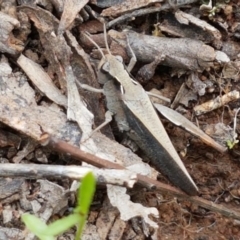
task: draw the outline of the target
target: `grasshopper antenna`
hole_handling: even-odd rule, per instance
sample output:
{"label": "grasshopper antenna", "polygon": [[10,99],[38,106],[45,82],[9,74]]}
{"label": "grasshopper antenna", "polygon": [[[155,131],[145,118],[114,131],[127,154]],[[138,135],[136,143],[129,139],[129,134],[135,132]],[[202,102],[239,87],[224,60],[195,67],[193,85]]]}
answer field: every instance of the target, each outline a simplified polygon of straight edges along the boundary
{"label": "grasshopper antenna", "polygon": [[104,32],[104,39],[106,47],[106,48],[109,54],[112,55],[109,48],[107,38],[106,26],[104,22],[103,24]]}
{"label": "grasshopper antenna", "polygon": [[86,33],[83,33],[86,38],[87,36],[87,38],[90,42],[94,44],[94,45],[98,50],[101,54],[104,59],[105,57],[105,56],[102,50],[96,42],[91,38],[89,33],[88,32],[84,32]]}

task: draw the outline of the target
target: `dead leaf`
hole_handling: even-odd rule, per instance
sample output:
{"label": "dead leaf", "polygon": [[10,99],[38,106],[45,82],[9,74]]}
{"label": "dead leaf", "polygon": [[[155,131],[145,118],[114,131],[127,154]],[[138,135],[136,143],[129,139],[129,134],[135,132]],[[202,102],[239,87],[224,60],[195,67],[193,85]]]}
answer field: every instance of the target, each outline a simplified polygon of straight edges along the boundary
{"label": "dead leaf", "polygon": [[63,11],[59,25],[58,30],[58,34],[62,34],[65,30],[69,29],[72,24],[78,13],[88,2],[88,0],[66,0],[68,1],[64,1],[64,7]]}
{"label": "dead leaf", "polygon": [[133,203],[130,199],[129,195],[126,194],[126,188],[118,187],[114,186],[114,191],[110,189],[113,187],[109,185],[108,188],[109,188],[108,195],[111,204],[119,209],[121,217],[122,220],[126,221],[134,217],[141,216],[145,222],[155,229],[157,229],[158,225],[153,221],[149,218],[149,215],[152,215],[157,218],[159,217],[157,208],[149,208],[137,203]]}
{"label": "dead leaf", "polygon": [[18,58],[17,62],[20,66],[25,72],[27,74],[29,78],[40,91],[44,94],[51,100],[57,104],[61,106],[67,107],[67,99],[53,83],[51,79],[41,66],[37,64],[23,55],[22,55]]}

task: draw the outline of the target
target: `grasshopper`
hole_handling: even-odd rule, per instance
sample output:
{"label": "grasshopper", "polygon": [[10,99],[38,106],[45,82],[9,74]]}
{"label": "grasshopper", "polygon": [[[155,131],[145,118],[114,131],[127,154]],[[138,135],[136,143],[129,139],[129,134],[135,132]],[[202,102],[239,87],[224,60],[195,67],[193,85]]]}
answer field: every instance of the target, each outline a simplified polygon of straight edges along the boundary
{"label": "grasshopper", "polygon": [[102,71],[108,74],[120,84],[121,90],[121,96],[122,104],[126,117],[129,128],[128,136],[136,142],[137,144],[149,158],[154,167],[169,179],[173,184],[181,189],[189,195],[195,195],[198,193],[198,189],[185,167],[178,154],[172,144],[158,116],[148,95],[141,85],[130,76],[127,70],[128,69],[132,68],[134,61],[134,54],[131,50],[133,56],[127,69],[125,67],[120,56],[112,56],[107,43],[106,30],[104,27],[104,32],[106,47],[108,54],[104,55],[101,50],[92,39],[87,36],[90,41],[98,48],[102,55],[102,58],[99,65]]}

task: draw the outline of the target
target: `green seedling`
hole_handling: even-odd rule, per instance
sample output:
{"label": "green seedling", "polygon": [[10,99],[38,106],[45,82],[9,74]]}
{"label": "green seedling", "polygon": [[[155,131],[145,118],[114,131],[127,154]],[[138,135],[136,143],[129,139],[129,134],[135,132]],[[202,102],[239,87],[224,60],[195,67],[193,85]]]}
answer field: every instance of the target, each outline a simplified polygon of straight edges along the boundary
{"label": "green seedling", "polygon": [[76,225],[77,229],[75,240],[79,240],[82,234],[85,225],[89,210],[95,191],[96,186],[96,182],[93,173],[89,172],[82,180],[81,186],[78,190],[77,195],[77,205],[74,210],[72,214],[47,225],[46,223],[39,218],[33,215],[29,214],[24,214],[20,217],[29,230],[37,236],[41,240],[54,240],[57,235],[61,234]]}
{"label": "green seedling", "polygon": [[200,6],[200,10],[204,12],[207,16],[208,14],[209,19],[213,19],[216,15],[218,13],[226,6],[226,4],[230,2],[230,0],[219,0],[214,2],[214,7],[213,5],[213,1],[211,0],[209,2],[207,1],[202,1],[202,5]]}
{"label": "green seedling", "polygon": [[239,140],[235,140],[231,141],[232,140],[227,140],[226,142],[227,146],[229,149],[233,149],[235,145],[239,143]]}

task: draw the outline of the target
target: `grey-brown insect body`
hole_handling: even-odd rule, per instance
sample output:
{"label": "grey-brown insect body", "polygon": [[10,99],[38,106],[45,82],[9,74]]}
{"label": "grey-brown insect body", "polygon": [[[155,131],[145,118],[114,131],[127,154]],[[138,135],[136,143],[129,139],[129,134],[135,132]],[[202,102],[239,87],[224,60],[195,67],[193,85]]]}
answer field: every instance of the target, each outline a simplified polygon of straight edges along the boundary
{"label": "grey-brown insect body", "polygon": [[129,75],[120,61],[110,54],[105,56],[106,65],[104,69],[122,85],[123,89],[122,99],[124,103],[124,107],[128,122],[132,131],[130,131],[129,136],[136,141],[139,146],[146,154],[150,159],[155,167],[165,175],[166,175],[173,184],[177,186],[190,195],[196,195],[198,190],[194,182],[188,173],[180,158],[172,144],[150,100],[147,94],[144,90],[141,85],[134,81]]}

